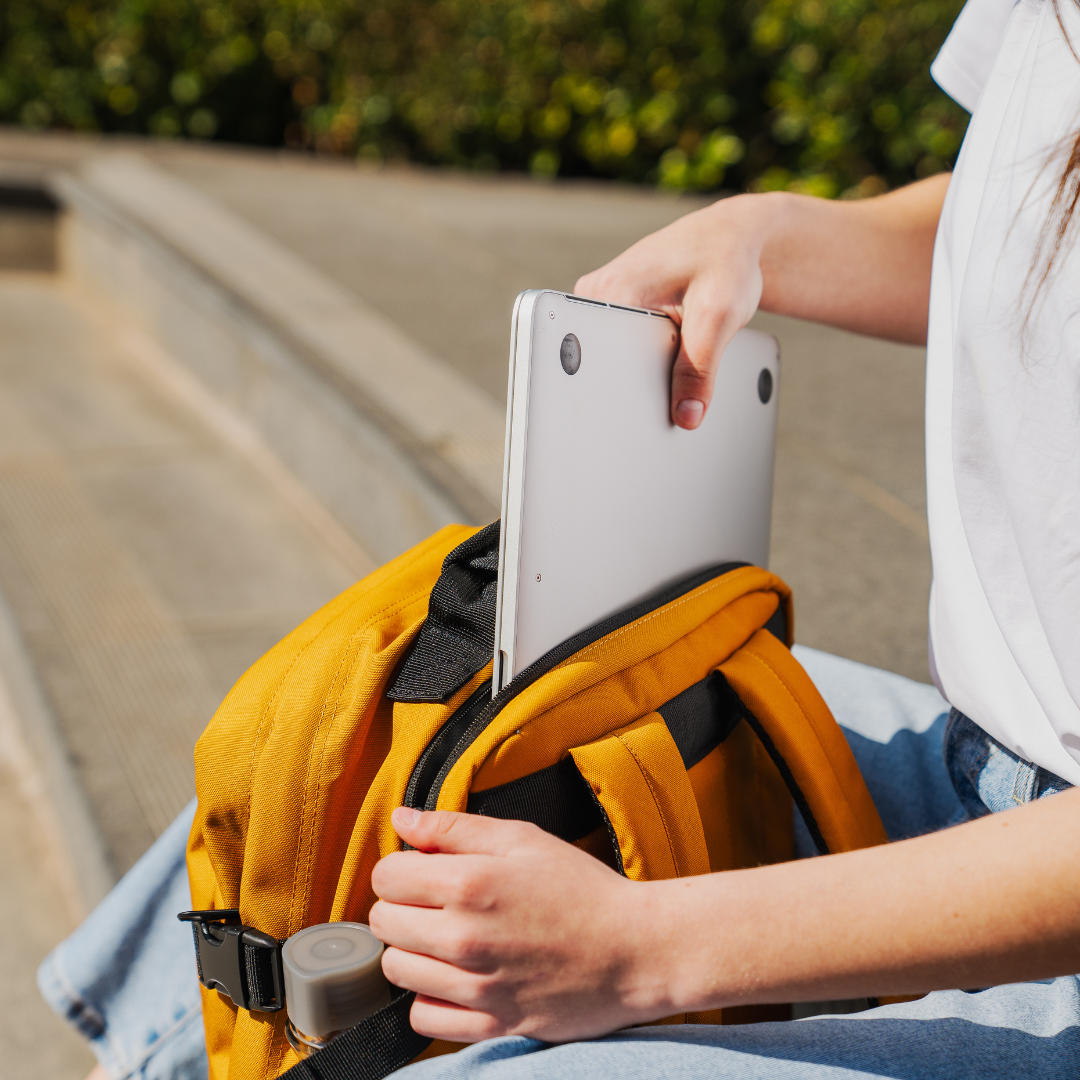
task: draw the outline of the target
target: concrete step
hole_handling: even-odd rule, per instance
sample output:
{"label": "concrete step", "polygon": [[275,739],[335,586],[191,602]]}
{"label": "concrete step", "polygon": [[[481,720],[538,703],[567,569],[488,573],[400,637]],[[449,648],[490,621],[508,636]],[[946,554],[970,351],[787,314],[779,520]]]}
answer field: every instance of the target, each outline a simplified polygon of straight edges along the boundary
{"label": "concrete step", "polygon": [[242,414],[283,460],[381,560],[392,557],[450,520],[487,521],[498,515],[503,435],[501,410],[400,329],[284,247],[189,186],[136,155],[108,155],[89,163],[78,177],[56,175],[53,188],[69,210],[61,234],[61,264],[69,275],[102,295],[192,369],[210,389]]}
{"label": "concrete step", "polygon": [[272,474],[232,446],[212,420],[177,392],[176,381],[191,377],[173,369],[148,340],[127,333],[69,282],[24,276],[0,278],[0,318],[6,331],[0,346],[0,584],[106,840],[107,855],[115,874],[126,870],[193,794],[192,746],[217,704],[244,668],[297,623],[375,564],[353,541],[328,543],[323,521],[310,519],[275,485]]}
{"label": "concrete step", "polygon": [[0,862],[5,868],[0,913],[13,932],[0,945],[6,980],[0,995],[0,1051],[4,1076],[84,1076],[92,1061],[39,1000],[33,981],[37,964],[139,856],[195,792],[191,747],[224,694],[244,669],[299,622],[376,564],[243,426],[147,337],[117,321],[70,281],[52,275],[0,273],[0,559]]}

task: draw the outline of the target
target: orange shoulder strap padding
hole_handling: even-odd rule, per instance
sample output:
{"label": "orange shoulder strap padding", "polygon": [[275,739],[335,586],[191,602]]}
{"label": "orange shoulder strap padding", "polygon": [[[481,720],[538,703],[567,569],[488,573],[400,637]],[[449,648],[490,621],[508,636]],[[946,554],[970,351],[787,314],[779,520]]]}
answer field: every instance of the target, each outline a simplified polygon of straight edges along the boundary
{"label": "orange shoulder strap padding", "polygon": [[791,652],[768,631],[760,630],[719,669],[742,704],[744,718],[753,727],[786,781],[810,831],[821,852],[836,853],[888,842],[885,829],[843,733],[813,683]]}
{"label": "orange shoulder strap padding", "polygon": [[[692,786],[670,731],[659,713],[653,712],[605,737],[570,751],[573,760],[602,808],[612,834],[618,863],[629,879],[643,881],[707,874],[710,870],[708,850]],[[721,1010],[706,1012],[674,1015],[655,1022],[659,1024],[721,1023]]]}
{"label": "orange shoulder strap padding", "polygon": [[641,881],[667,879],[708,873],[710,868],[706,842],[691,784],[678,749],[662,717],[655,711],[601,739],[570,751],[571,756],[604,812],[616,842],[616,853],[626,877]]}

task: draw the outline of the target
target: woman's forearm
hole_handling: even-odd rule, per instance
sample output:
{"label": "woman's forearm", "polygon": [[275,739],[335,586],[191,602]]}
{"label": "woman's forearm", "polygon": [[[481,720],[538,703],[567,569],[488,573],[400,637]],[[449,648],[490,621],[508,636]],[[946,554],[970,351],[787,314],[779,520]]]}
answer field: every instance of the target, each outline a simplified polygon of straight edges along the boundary
{"label": "woman's forearm", "polygon": [[763,288],[760,305],[763,310],[816,321],[857,332],[914,344],[925,344],[932,255],[936,230],[949,179],[944,173],[875,199],[858,202],[836,202],[785,193],[759,197],[769,201],[750,211],[766,219],[767,238],[761,249]]}
{"label": "woman's forearm", "polygon": [[1073,791],[942,832],[883,847],[745,871],[649,884],[640,889],[639,926],[658,928],[648,947],[664,958],[665,975],[659,981],[668,997],[655,1008],[672,1013],[747,1003],[837,999],[987,986],[1080,972],[1080,791]]}

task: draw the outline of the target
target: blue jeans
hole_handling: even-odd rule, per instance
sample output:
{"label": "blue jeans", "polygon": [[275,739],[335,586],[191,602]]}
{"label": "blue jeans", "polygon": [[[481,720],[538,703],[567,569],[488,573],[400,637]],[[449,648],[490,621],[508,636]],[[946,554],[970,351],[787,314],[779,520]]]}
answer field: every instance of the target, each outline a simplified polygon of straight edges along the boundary
{"label": "blue jeans", "polygon": [[185,857],[186,842],[195,811],[194,799],[84,922],[43,961],[38,972],[38,986],[47,1003],[85,1037],[112,1080],[135,1077],[145,1080],[205,1080],[207,1073],[205,1042],[191,928],[177,921],[176,914],[191,907]]}
{"label": "blue jeans", "polygon": [[[496,1039],[399,1071],[402,1080],[532,1080],[619,1075],[625,1080],[659,1077],[818,1080],[888,1077],[898,1080],[963,1080],[968,1077],[1054,1078],[1080,1075],[1080,982],[1070,977],[1043,982],[998,987],[978,992],[936,992],[916,1002],[843,1015],[739,1027],[673,1026],[629,1030],[590,1042],[553,1046],[525,1038]],[[190,906],[182,849],[194,809],[190,805],[86,922],[43,962],[38,982],[49,1004],[83,1031],[112,1079],[183,1080],[207,1075],[190,930],[175,921],[175,913]],[[798,646],[796,652],[843,727],[892,840],[916,836],[1063,790],[1066,782],[1012,755],[961,714],[952,711],[933,687]],[[797,854],[812,855],[813,843],[796,818]]]}

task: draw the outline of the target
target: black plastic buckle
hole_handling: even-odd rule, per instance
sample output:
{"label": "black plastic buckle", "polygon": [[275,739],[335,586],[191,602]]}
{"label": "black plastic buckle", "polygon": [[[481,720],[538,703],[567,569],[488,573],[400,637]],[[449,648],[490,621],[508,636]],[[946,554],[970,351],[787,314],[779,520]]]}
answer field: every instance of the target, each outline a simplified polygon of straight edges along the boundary
{"label": "black plastic buckle", "polygon": [[249,1010],[274,1012],[284,1008],[285,994],[280,942],[269,935],[241,923],[239,909],[184,911],[177,916],[180,921],[192,923],[199,979],[202,985],[227,997],[235,1004]]}

